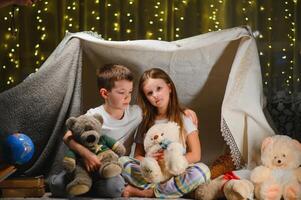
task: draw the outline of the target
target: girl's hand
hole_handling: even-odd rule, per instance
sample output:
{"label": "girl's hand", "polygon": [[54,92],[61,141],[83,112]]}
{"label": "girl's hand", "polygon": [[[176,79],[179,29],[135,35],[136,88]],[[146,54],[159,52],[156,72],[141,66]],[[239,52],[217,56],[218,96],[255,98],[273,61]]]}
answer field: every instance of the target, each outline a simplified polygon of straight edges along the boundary
{"label": "girl's hand", "polygon": [[196,114],[193,110],[189,109],[185,109],[184,112],[185,116],[189,117],[192,121],[195,126],[198,127],[198,118]]}
{"label": "girl's hand", "polygon": [[159,161],[164,159],[164,154],[163,150],[159,150],[158,152],[152,154],[152,156],[155,160]]}
{"label": "girl's hand", "polygon": [[90,172],[94,172],[98,170],[101,165],[101,159],[103,158],[96,155],[91,152],[88,153],[86,153],[86,154],[83,158],[84,165],[87,171]]}

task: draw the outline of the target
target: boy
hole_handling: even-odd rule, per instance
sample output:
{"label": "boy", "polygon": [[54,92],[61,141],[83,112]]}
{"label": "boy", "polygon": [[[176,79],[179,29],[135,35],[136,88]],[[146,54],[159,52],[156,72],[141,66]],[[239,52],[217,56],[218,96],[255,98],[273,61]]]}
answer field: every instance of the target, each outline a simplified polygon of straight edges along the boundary
{"label": "boy", "polygon": [[[127,151],[126,155],[129,155],[134,139],[134,134],[136,129],[142,120],[142,112],[139,106],[135,105],[130,105],[132,90],[133,92],[133,73],[126,67],[121,65],[109,64],[99,69],[97,75],[98,87],[100,96],[104,99],[104,104],[93,109],[88,110],[86,114],[91,115],[97,113],[103,116],[104,121],[102,129],[102,132],[118,141],[123,143]],[[107,179],[102,179],[93,183],[92,190],[95,196],[112,198],[121,197],[126,184],[122,176],[121,175]],[[67,131],[63,139],[70,149],[78,153],[83,159],[84,164],[87,170],[91,172],[98,170],[101,164],[101,160],[87,149],[72,139],[71,131]],[[65,171],[57,175],[53,175],[49,180],[49,187],[53,196],[62,197],[66,196],[65,186],[69,182]],[[194,112],[187,110],[184,112],[189,115],[197,125],[197,118]]]}
{"label": "boy", "polygon": [[[133,74],[129,69],[121,65],[115,65],[109,64],[99,69],[97,73],[97,77],[99,93],[104,100],[104,104],[93,109],[87,111],[86,115],[101,114],[104,120],[102,129],[102,133],[108,135],[118,141],[123,143],[127,151],[126,155],[129,155],[133,141],[134,133],[136,128],[142,120],[142,113],[140,108],[136,105],[129,105],[133,88]],[[115,177],[107,179],[102,179],[93,183],[92,193],[93,191],[97,197],[120,197],[125,185],[124,179],[120,175]],[[101,162],[97,156],[81,145],[73,140],[71,131],[67,131],[63,138],[64,142],[68,145],[68,147],[79,154],[83,159],[84,165],[89,172],[95,171],[100,167]],[[66,195],[65,186],[69,182],[65,171],[57,175],[53,175],[49,180],[49,184],[50,190],[54,196],[62,197]]]}

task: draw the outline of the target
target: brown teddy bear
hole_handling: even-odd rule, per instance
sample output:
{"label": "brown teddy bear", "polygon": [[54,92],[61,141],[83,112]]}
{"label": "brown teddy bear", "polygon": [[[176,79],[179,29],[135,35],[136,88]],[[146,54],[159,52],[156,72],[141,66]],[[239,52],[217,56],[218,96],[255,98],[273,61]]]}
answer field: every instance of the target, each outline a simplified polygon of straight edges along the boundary
{"label": "brown teddy bear", "polygon": [[[112,138],[108,136],[101,134],[101,130],[103,122],[103,119],[101,115],[87,116],[89,115],[82,115],[76,118],[71,116],[66,122],[66,126],[72,133],[74,140],[81,144],[97,155],[101,160],[102,164],[98,171],[100,178],[106,178],[113,177],[120,174],[122,170],[121,166],[118,163],[118,157],[124,155],[126,151],[124,146],[116,141]],[[74,196],[83,194],[89,191],[92,185],[92,181],[91,174],[87,172],[81,161],[79,163],[80,156],[74,152],[68,149],[63,160],[63,165],[67,172],[72,173],[73,179],[66,187],[67,192],[71,195]]]}
{"label": "brown teddy bear", "polygon": [[253,199],[254,185],[248,180],[250,175],[251,170],[240,170],[236,171],[231,171],[224,174],[218,177],[207,183],[200,185],[196,190],[195,195],[195,199],[200,200],[212,200],[221,198],[225,197],[229,200],[246,200]]}

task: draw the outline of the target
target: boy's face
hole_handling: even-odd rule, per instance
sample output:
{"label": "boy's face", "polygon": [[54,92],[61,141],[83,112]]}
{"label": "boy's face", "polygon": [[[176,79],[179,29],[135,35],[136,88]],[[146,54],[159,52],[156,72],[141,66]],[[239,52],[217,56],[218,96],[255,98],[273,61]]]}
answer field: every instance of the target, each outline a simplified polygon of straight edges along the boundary
{"label": "boy's face", "polygon": [[118,80],[120,81],[115,81],[114,87],[110,90],[112,91],[106,91],[106,95],[101,94],[105,100],[106,105],[114,109],[118,109],[123,110],[127,108],[128,107],[131,100],[131,97],[133,89],[133,83],[132,81],[124,80]]}

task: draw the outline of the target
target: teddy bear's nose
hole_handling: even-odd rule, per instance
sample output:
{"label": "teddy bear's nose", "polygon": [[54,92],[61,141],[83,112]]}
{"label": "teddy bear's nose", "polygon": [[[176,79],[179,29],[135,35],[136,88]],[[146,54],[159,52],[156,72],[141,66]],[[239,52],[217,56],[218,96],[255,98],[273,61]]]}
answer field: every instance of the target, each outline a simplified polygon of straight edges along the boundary
{"label": "teddy bear's nose", "polygon": [[155,141],[158,137],[158,135],[155,135],[154,137]]}
{"label": "teddy bear's nose", "polygon": [[97,138],[93,135],[90,135],[86,138],[86,142],[91,143],[93,143],[96,139]]}
{"label": "teddy bear's nose", "polygon": [[280,160],[278,160],[279,165],[282,161]]}

